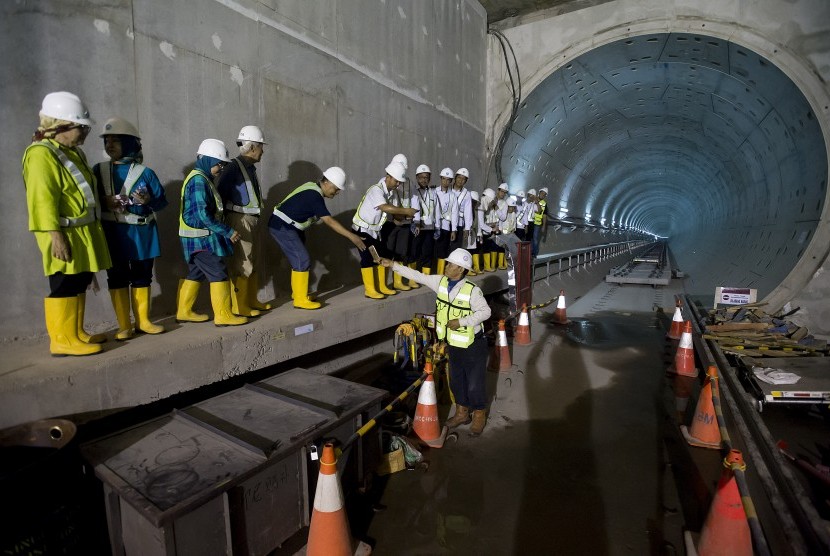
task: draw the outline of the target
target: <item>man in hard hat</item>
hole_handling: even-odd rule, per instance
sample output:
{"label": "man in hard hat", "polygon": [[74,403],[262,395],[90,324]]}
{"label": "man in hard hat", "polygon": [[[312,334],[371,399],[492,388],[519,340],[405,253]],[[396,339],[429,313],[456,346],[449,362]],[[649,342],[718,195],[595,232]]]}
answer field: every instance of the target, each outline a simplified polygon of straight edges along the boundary
{"label": "man in hard hat", "polygon": [[319,308],[322,304],[309,298],[309,277],[311,262],[309,254],[305,246],[305,230],[319,219],[337,233],[347,238],[362,252],[367,248],[364,241],[356,234],[347,229],[334,219],[326,207],[325,200],[333,198],[345,188],[346,174],[340,167],[331,167],[323,172],[323,177],[315,183],[309,182],[297,187],[278,204],[274,208],[268,224],[270,233],[282,250],[292,267],[291,282],[293,302],[294,307],[311,310]]}
{"label": "man in hard hat", "polygon": [[469,192],[465,185],[469,178],[469,169],[461,167],[454,176],[453,191],[456,197],[456,201],[458,213],[458,217],[455,240],[450,242],[450,249],[456,249],[466,244],[473,221],[473,217],[472,204]]}
{"label": "man in hard hat", "polygon": [[538,254],[539,245],[542,238],[546,233],[547,225],[547,203],[546,199],[548,192],[548,187],[543,187],[539,189],[536,205],[536,210],[533,216],[534,229],[533,229],[532,252],[532,257],[536,258]]}
{"label": "man in hard hat", "polygon": [[[496,199],[492,206],[493,222],[492,226],[495,228],[495,233],[500,234],[507,233],[504,228],[505,223],[507,219],[508,210],[507,199],[509,191],[509,187],[507,183],[501,183],[496,191]],[[491,246],[495,249],[491,253],[492,262],[494,267],[501,270],[507,269],[505,251],[493,241]]]}
{"label": "man in hard hat", "polygon": [[[396,295],[396,291],[387,287],[385,267],[376,265],[368,247],[374,247],[380,255],[389,253],[380,241],[380,232],[389,215],[411,217],[418,212],[414,209],[394,205],[395,196],[394,192],[402,183],[405,178],[405,167],[399,162],[393,161],[385,169],[385,177],[368,188],[357,208],[353,217],[352,229],[364,242],[368,249],[360,251],[361,273],[366,297],[373,299],[383,299],[388,295]],[[376,278],[379,286],[374,286]]]}
{"label": "man in hard hat", "polygon": [[[409,263],[412,239],[411,227],[413,223],[413,218],[394,214],[383,226],[381,236],[387,250],[394,258],[407,264]],[[399,207],[410,208],[412,200],[410,181],[406,172],[408,171],[408,160],[405,155],[399,153],[393,157],[392,162],[401,164],[404,169],[404,179],[400,186],[393,192],[392,204]],[[393,289],[400,291],[408,291],[413,288],[405,283],[400,275],[393,273]]]}
{"label": "man in hard hat", "polygon": [[531,250],[535,227],[535,214],[538,209],[537,203],[536,190],[532,188],[527,191],[526,205],[526,219],[527,223],[525,233],[525,240],[531,242]]}
{"label": "man in hard hat", "polygon": [[458,225],[458,211],[457,198],[452,189],[454,173],[451,168],[444,168],[440,173],[440,186],[435,192],[437,207],[436,225],[438,230],[435,240],[435,247],[436,269],[437,274],[443,274],[445,261],[450,251],[450,244],[456,241],[456,229]]}
{"label": "man in hard hat", "polygon": [[259,302],[257,298],[259,287],[258,279],[259,255],[260,250],[257,228],[262,208],[262,194],[255,165],[261,161],[266,143],[263,133],[258,126],[246,125],[240,131],[236,142],[240,154],[226,166],[217,181],[217,188],[223,201],[225,222],[240,234],[240,240],[233,246],[233,254],[228,263],[232,286],[232,310],[234,314],[244,316],[258,316],[261,312],[271,309],[270,304]]}
{"label": "man in hard hat", "polygon": [[[93,169],[98,183],[99,198],[103,201],[101,207],[102,224],[107,240],[113,264],[107,271],[108,287],[119,327],[115,337],[117,341],[132,338],[136,330],[150,335],[164,332],[163,326],[151,322],[149,316],[151,297],[150,292],[155,258],[160,257],[160,245],[156,214],[168,205],[163,186],[153,170],[143,165],[143,154],[140,136],[136,127],[126,119],[115,117],[107,121],[100,136],[104,141],[104,149],[111,160],[97,164]],[[134,328],[130,314],[131,304],[135,320]]]}
{"label": "man in hard hat", "polygon": [[50,294],[44,300],[46,326],[50,339],[50,353],[56,356],[81,356],[99,353],[106,338],[102,335],[88,335],[83,327],[87,286],[91,284],[95,272],[109,268],[111,260],[100,219],[100,206],[92,171],[81,148],[93,124],[88,111],[78,96],[68,92],[56,92],[45,95],[39,114],[39,126],[24,154],[22,163],[28,210],[29,229],[34,235],[42,256],[44,273],[49,279]]}
{"label": "man in hard hat", "polygon": [[473,264],[471,253],[459,247],[448,255],[443,275],[427,275],[386,259],[381,259],[381,265],[401,273],[406,278],[415,280],[436,292],[436,336],[439,341],[445,341],[448,345],[450,384],[456,403],[455,415],[445,423],[451,428],[472,422],[469,433],[473,436],[480,435],[486,424],[486,370],[488,355],[487,341],[484,335],[483,323],[491,316],[491,310],[484,297],[482,290],[474,283],[465,279]]}
{"label": "man in hard hat", "polygon": [[528,204],[526,200],[526,194],[523,190],[516,193],[517,202],[517,209],[516,211],[517,215],[516,230],[515,235],[522,241],[526,241],[527,216],[528,218],[527,212]]}
{"label": "man in hard hat", "polygon": [[195,166],[182,184],[179,224],[179,234],[184,254],[189,270],[187,277],[180,281],[177,303],[177,322],[203,322],[209,319],[207,315],[193,312],[193,307],[202,281],[207,280],[210,284],[210,293],[215,326],[241,325],[248,322],[248,317],[233,315],[231,300],[231,286],[224,258],[232,255],[233,247],[241,238],[240,233],[224,223],[222,199],[213,181],[230,161],[225,144],[219,139],[205,139],[198,148]]}
{"label": "man in hard hat", "polygon": [[[435,251],[436,218],[440,217],[437,213],[437,204],[435,192],[430,186],[431,172],[429,166],[422,164],[416,168],[416,180],[418,187],[412,198],[411,206],[418,211],[413,220],[413,233],[412,262],[410,268],[420,268],[423,273],[430,274]],[[409,284],[412,287],[421,287],[418,283],[411,280]]]}
{"label": "man in hard hat", "polygon": [[493,189],[488,187],[484,189],[481,196],[480,209],[483,215],[482,238],[482,245],[480,249],[481,255],[483,262],[483,270],[486,272],[491,272],[495,270],[498,262],[497,253],[498,247],[491,238],[497,233],[499,220],[496,215],[497,195]]}

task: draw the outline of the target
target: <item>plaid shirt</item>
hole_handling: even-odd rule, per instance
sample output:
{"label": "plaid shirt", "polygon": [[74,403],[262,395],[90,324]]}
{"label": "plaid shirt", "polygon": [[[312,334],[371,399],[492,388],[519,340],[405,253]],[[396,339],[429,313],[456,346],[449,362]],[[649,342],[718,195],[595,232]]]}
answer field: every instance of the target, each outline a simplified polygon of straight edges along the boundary
{"label": "plaid shirt", "polygon": [[215,218],[217,209],[211,187],[201,175],[196,175],[191,180],[184,184],[185,190],[181,209],[184,222],[191,227],[210,230],[210,234],[203,237],[180,237],[185,259],[189,263],[193,254],[199,251],[209,251],[220,257],[232,256],[233,248],[229,238],[233,233],[233,229]]}

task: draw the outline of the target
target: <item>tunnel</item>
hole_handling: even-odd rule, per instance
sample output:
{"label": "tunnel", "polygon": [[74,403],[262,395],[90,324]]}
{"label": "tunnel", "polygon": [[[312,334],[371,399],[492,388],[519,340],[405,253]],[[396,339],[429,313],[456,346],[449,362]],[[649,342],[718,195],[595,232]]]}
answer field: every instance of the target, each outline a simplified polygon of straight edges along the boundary
{"label": "tunnel", "polygon": [[577,229],[619,233],[625,231],[667,239],[677,265],[686,274],[685,289],[692,295],[710,295],[715,287],[735,285],[758,289],[758,299],[771,293],[796,268],[819,225],[826,194],[827,159],[825,140],[815,112],[794,82],[777,65],[748,48],[720,38],[692,33],[653,33],[616,40],[568,60],[523,97],[497,159],[503,179],[514,189],[549,187],[548,214],[562,224],[558,233]]}

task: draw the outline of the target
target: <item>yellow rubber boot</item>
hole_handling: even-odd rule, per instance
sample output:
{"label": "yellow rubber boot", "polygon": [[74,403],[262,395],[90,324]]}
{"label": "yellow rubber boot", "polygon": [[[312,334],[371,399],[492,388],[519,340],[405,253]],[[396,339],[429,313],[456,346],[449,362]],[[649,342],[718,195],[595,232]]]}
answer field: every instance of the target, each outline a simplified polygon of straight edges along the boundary
{"label": "yellow rubber boot", "polygon": [[198,295],[200,287],[200,282],[186,279],[179,280],[177,303],[177,311],[176,318],[177,322],[204,322],[209,320],[209,316],[205,314],[195,313],[192,309]]}
{"label": "yellow rubber boot", "polygon": [[364,284],[365,296],[372,299],[385,299],[386,296],[377,291],[374,284],[375,280],[374,267],[368,267],[366,268],[361,268],[362,279]]}
{"label": "yellow rubber boot", "polygon": [[248,295],[248,306],[261,312],[268,311],[273,308],[271,304],[267,302],[260,302],[258,299],[259,284],[258,273],[252,272],[248,279],[249,284]]}
{"label": "yellow rubber boot", "polygon": [[135,335],[135,331],[132,325],[130,313],[130,300],[129,289],[126,287],[109,290],[113,306],[116,316],[119,328],[115,335],[115,339],[119,341],[123,341],[131,338]]}
{"label": "yellow rubber boot", "polygon": [[77,334],[78,325],[77,321],[79,297],[63,298],[45,298],[44,303],[46,327],[50,338],[50,351],[53,356],[63,356],[70,355],[81,356],[99,353],[104,350],[101,345],[87,343],[80,340]]}
{"label": "yellow rubber boot", "polygon": [[249,320],[244,316],[237,316],[232,313],[231,298],[231,284],[229,280],[218,282],[210,282],[210,292],[211,302],[214,313],[214,324],[217,326],[234,326],[246,324]]}
{"label": "yellow rubber boot", "polygon": [[498,265],[498,269],[502,270],[506,270],[508,268],[506,262],[506,255],[503,251],[498,254],[498,259],[499,263]]}
{"label": "yellow rubber boot", "polygon": [[77,296],[78,301],[77,308],[78,313],[77,316],[77,336],[79,340],[85,343],[99,344],[106,342],[106,336],[103,334],[97,334],[89,335],[84,329],[85,304],[86,294],[84,293]]}
{"label": "yellow rubber boot", "polygon": [[403,277],[397,272],[393,272],[393,286],[396,290],[403,291],[408,291],[412,289],[404,283]]}
{"label": "yellow rubber boot", "polygon": [[247,277],[239,276],[234,278],[231,283],[231,310],[233,314],[241,316],[254,317],[261,315],[259,311],[248,306],[249,292],[249,281]]}
{"label": "yellow rubber boot", "polygon": [[482,270],[480,265],[481,261],[481,255],[477,253],[472,255],[473,259],[473,271],[476,273],[482,273]]}
{"label": "yellow rubber boot", "polygon": [[445,264],[445,259],[438,259],[437,261],[436,274],[438,275],[442,275],[444,274]]}
{"label": "yellow rubber boot", "polygon": [[293,305],[297,308],[312,310],[320,308],[321,304],[318,302],[312,301],[308,298],[309,276],[309,271],[305,271],[301,272],[292,270],[291,279],[291,283],[293,295]]}
{"label": "yellow rubber boot", "polygon": [[431,273],[431,268],[429,267],[422,267],[421,272],[426,275],[430,275]]}
{"label": "yellow rubber boot", "polygon": [[[421,285],[414,280],[410,279],[409,281],[408,279],[408,286],[412,289],[416,289],[420,287]],[[416,263],[411,263],[407,266],[415,271],[416,268]]]}
{"label": "yellow rubber boot", "polygon": [[131,296],[132,308],[135,319],[135,326],[136,330],[149,334],[159,334],[165,331],[164,327],[160,325],[154,324],[150,321],[149,316],[151,305],[151,296],[150,287],[134,287],[131,291]]}
{"label": "yellow rubber boot", "polygon": [[482,269],[486,272],[491,272],[494,270],[491,263],[491,255],[488,251],[487,253],[482,254],[482,256],[484,264],[484,269]]}
{"label": "yellow rubber boot", "polygon": [[375,267],[377,276],[378,284],[378,291],[383,294],[389,296],[394,295],[398,292],[389,288],[386,283],[386,267],[379,265]]}

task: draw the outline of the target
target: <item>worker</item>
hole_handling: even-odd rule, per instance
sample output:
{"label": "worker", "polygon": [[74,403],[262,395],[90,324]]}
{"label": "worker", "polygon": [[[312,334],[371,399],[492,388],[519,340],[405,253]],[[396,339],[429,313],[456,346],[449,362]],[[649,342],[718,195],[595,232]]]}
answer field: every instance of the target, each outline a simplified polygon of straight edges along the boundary
{"label": "worker", "polygon": [[109,268],[111,261],[100,219],[100,207],[92,171],[81,148],[93,123],[86,108],[79,97],[69,92],[52,92],[44,97],[39,115],[39,125],[22,158],[22,170],[26,191],[29,230],[33,232],[42,256],[44,273],[49,279],[50,293],[44,300],[45,320],[50,342],[50,353],[55,356],[82,356],[101,352],[104,335],[88,335],[83,327],[86,290],[91,283],[95,272]]}
{"label": "worker", "polygon": [[536,205],[536,210],[533,217],[534,221],[533,237],[532,242],[532,257],[535,258],[538,256],[539,244],[541,240],[546,233],[547,225],[547,203],[546,199],[548,192],[548,187],[543,187],[539,189]]}
{"label": "worker", "polygon": [[[410,253],[413,236],[411,229],[413,222],[413,218],[400,215],[392,215],[392,218],[388,218],[382,229],[381,235],[382,241],[395,260],[402,261],[405,265],[410,262]],[[400,163],[404,169],[404,179],[400,186],[393,192],[392,204],[399,207],[410,208],[412,199],[409,177],[406,172],[408,171],[408,160],[405,155],[399,153],[392,159],[391,163]],[[413,288],[405,283],[400,275],[393,273],[393,288],[398,291],[408,291]]]}
{"label": "worker", "polygon": [[435,240],[436,274],[443,274],[445,261],[450,251],[450,244],[456,241],[456,229],[458,225],[458,213],[457,198],[452,189],[454,173],[451,168],[444,168],[440,173],[440,187],[435,190],[438,213],[437,220],[440,216],[439,232]]}
{"label": "worker", "polygon": [[480,225],[482,232],[482,245],[480,249],[483,263],[483,271],[490,272],[496,270],[498,259],[496,254],[498,247],[491,238],[497,233],[498,227],[498,218],[496,215],[496,192],[491,188],[486,188],[482,193],[480,206],[483,216],[483,225]]}
{"label": "worker", "polygon": [[473,221],[473,215],[472,206],[468,190],[465,185],[469,178],[469,171],[462,167],[456,173],[454,177],[453,187],[453,191],[456,197],[456,201],[458,213],[458,217],[455,240],[450,242],[450,249],[454,249],[466,244]]}
{"label": "worker", "polygon": [[261,303],[258,299],[259,282],[258,275],[260,246],[257,227],[263,203],[261,189],[255,165],[261,161],[266,143],[263,133],[259,127],[252,125],[246,125],[240,131],[236,142],[240,154],[236,157],[224,168],[217,181],[217,188],[222,199],[226,223],[240,234],[240,240],[233,246],[233,254],[228,263],[232,288],[231,290],[232,312],[237,315],[253,317],[271,309],[270,303]]}
{"label": "worker", "polygon": [[[508,210],[507,199],[509,191],[509,187],[507,183],[501,183],[497,189],[495,203],[492,204],[493,223],[492,225],[496,234],[505,234],[504,226],[507,219]],[[492,241],[492,247],[491,256],[493,267],[502,270],[507,269],[506,258],[504,248]]]}
{"label": "worker", "polygon": [[472,267],[467,275],[471,277],[475,276],[481,273],[479,252],[478,250],[481,244],[481,237],[480,222],[478,218],[478,209],[480,205],[480,196],[478,192],[470,191],[470,197],[473,217],[470,232],[467,237],[467,241],[463,247],[472,255]]}
{"label": "worker", "polygon": [[[136,126],[124,119],[117,117],[107,120],[100,136],[104,141],[104,150],[111,160],[94,165],[93,169],[98,183],[102,223],[113,264],[107,271],[108,287],[119,328],[114,339],[121,341],[131,338],[137,330],[151,335],[164,332],[164,327],[150,322],[151,286],[155,258],[161,255],[156,213],[168,205],[163,187],[154,171],[144,165],[141,139]],[[130,315],[131,304],[135,322],[134,328]]]}
{"label": "worker", "polygon": [[516,229],[515,233],[521,242],[526,240],[526,233],[528,215],[527,210],[529,205],[526,199],[526,193],[523,191],[518,191],[516,194],[517,211],[516,209],[517,216]]}
{"label": "worker", "polygon": [[[418,186],[417,191],[413,194],[411,206],[418,211],[413,220],[412,262],[410,268],[420,268],[424,274],[430,274],[435,251],[435,239],[437,212],[437,203],[435,191],[430,187],[431,173],[429,166],[422,164],[416,168],[416,181]],[[417,282],[410,280],[410,287],[421,287]]]}
{"label": "worker", "polygon": [[208,315],[196,313],[192,310],[202,281],[207,279],[210,284],[210,296],[216,326],[233,326],[248,323],[248,317],[234,315],[232,311],[231,286],[224,258],[232,255],[234,245],[240,241],[241,234],[223,222],[223,207],[221,197],[213,181],[230,161],[225,144],[219,139],[205,139],[198,148],[195,166],[182,184],[179,224],[179,236],[189,271],[186,279],[180,281],[177,304],[177,322],[203,322],[209,319]]}
{"label": "worker", "polygon": [[486,426],[486,370],[488,355],[487,341],[484,335],[483,323],[490,317],[491,311],[480,288],[465,277],[472,268],[472,256],[468,251],[459,248],[450,253],[446,260],[444,275],[427,275],[405,267],[388,259],[381,259],[381,264],[423,284],[437,293],[436,306],[436,336],[439,341],[445,341],[449,346],[448,350],[451,388],[456,402],[455,415],[445,423],[450,429],[471,422],[470,435],[479,436]]}
{"label": "worker", "polygon": [[532,243],[535,231],[535,214],[538,209],[537,203],[536,190],[532,188],[526,192],[527,197],[526,201],[527,207],[526,211],[527,219],[527,224],[525,233],[526,241],[531,241],[531,251],[532,249]]}
{"label": "worker", "polygon": [[342,168],[334,166],[324,171],[321,179],[316,182],[308,182],[296,188],[279,203],[275,207],[268,223],[270,234],[280,247],[288,260],[292,268],[291,281],[293,304],[296,308],[311,310],[321,308],[321,303],[309,298],[309,282],[311,263],[310,257],[305,245],[305,230],[319,219],[337,233],[347,238],[362,252],[367,248],[364,241],[356,234],[347,229],[332,217],[325,204],[325,199],[332,199],[345,188],[346,175]]}
{"label": "worker", "polygon": [[[395,190],[400,186],[405,178],[405,167],[399,162],[393,161],[385,169],[385,177],[368,188],[357,208],[353,217],[352,228],[368,247],[374,247],[380,255],[388,255],[388,251],[380,241],[380,232],[389,215],[411,217],[417,213],[416,209],[397,206],[393,203]],[[373,299],[383,299],[388,295],[396,295],[396,291],[386,286],[386,268],[376,264],[368,248],[360,251],[361,273],[366,297]],[[377,279],[377,288],[374,284]]]}
{"label": "worker", "polygon": [[511,197],[506,200],[507,206],[507,212],[506,219],[502,227],[502,233],[505,234],[516,233],[517,227],[517,201]]}

